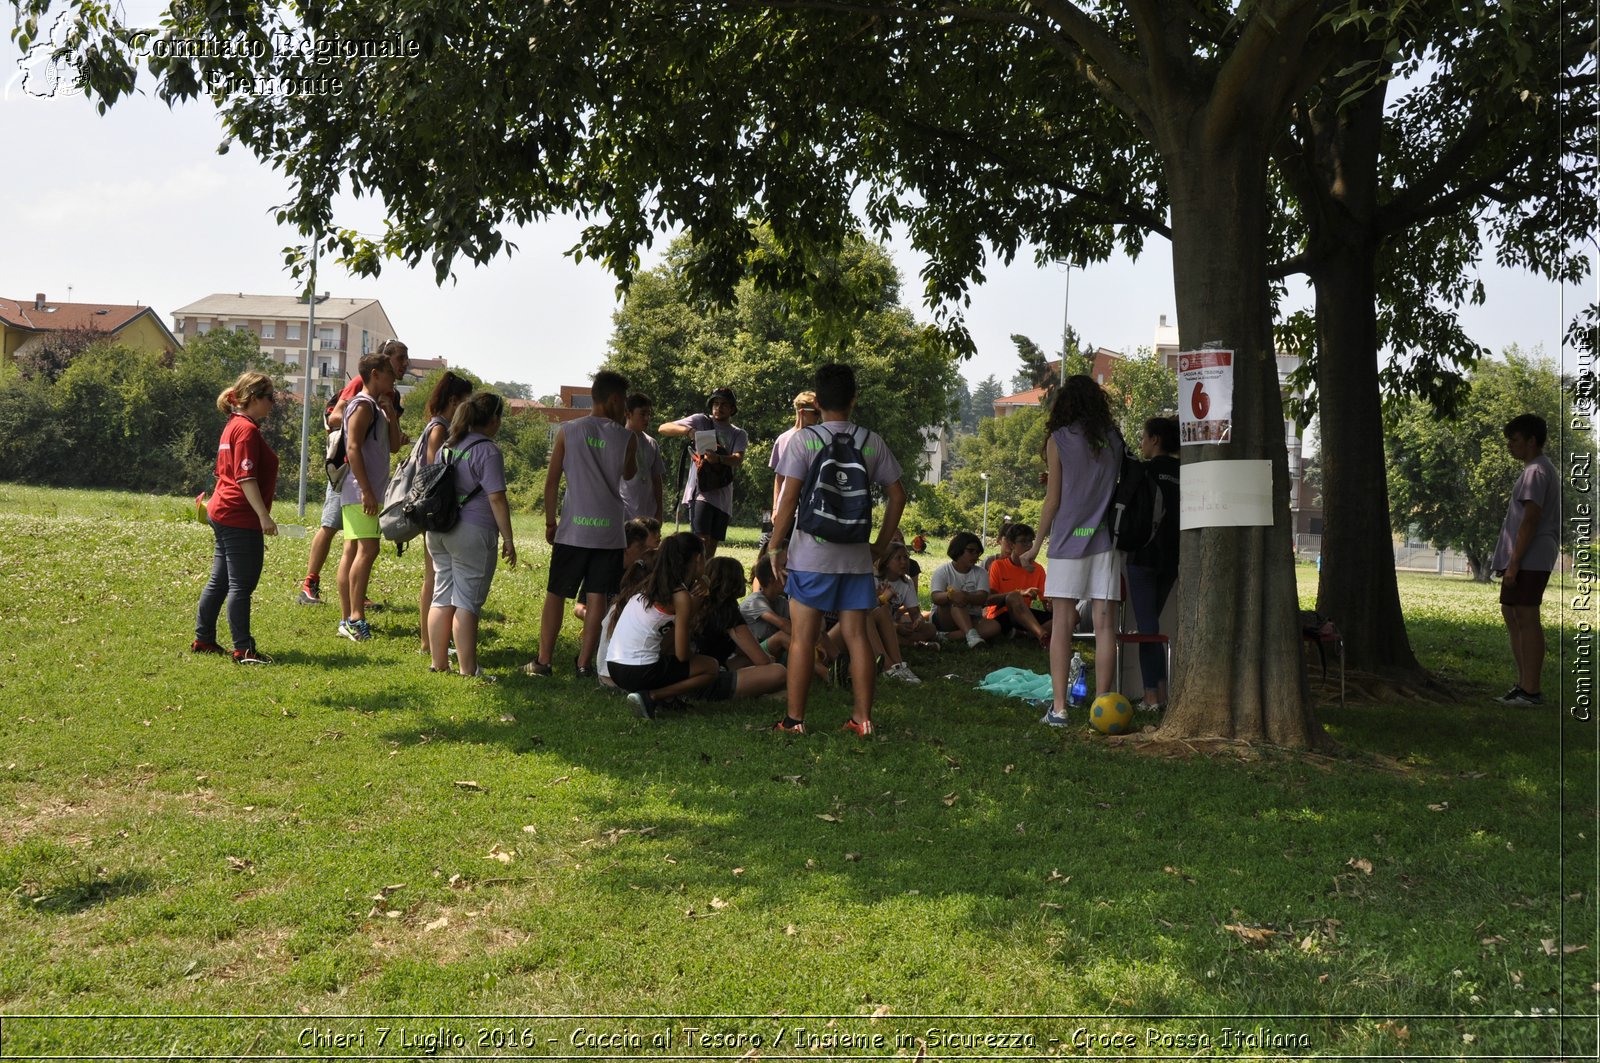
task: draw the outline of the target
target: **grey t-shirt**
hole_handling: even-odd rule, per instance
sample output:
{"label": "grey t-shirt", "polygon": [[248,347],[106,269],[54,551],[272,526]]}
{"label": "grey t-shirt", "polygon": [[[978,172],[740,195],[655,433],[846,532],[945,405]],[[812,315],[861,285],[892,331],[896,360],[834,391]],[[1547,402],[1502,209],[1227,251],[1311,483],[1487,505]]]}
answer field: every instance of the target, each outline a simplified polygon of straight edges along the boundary
{"label": "grey t-shirt", "polygon": [[1531,571],[1553,571],[1559,555],[1560,501],[1560,476],[1549,458],[1542,454],[1526,464],[1511,493],[1506,515],[1490,565],[1492,571],[1503,572],[1510,563],[1517,533],[1521,525],[1527,504],[1531,502],[1540,506],[1540,518],[1533,538],[1520,561],[1519,568]]}
{"label": "grey t-shirt", "polygon": [[[787,567],[791,570],[815,573],[872,574],[873,566],[870,543],[844,544],[827,542],[796,530],[789,541]],[[797,434],[785,447],[779,458],[778,475],[792,477],[804,484],[815,455],[835,433],[857,433],[857,425],[844,421],[829,421]],[[861,447],[870,481],[881,486],[899,482],[902,468],[879,435],[869,431]]]}
{"label": "grey t-shirt", "polygon": [[[748,448],[748,436],[744,429],[732,424],[720,425],[707,414],[696,413],[673,423],[691,429],[689,440],[692,446],[694,441],[693,432],[716,430],[718,442],[728,454],[741,453]],[[712,491],[701,491],[698,482],[698,469],[691,466],[682,500],[686,506],[697,500],[704,501],[725,513],[731,515],[733,502],[733,487],[732,483]]]}
{"label": "grey t-shirt", "polygon": [[1113,549],[1110,534],[1104,519],[1116,487],[1124,445],[1122,435],[1113,427],[1105,444],[1096,447],[1075,424],[1056,430],[1050,437],[1050,444],[1056,447],[1060,459],[1062,484],[1056,513],[1043,515],[1050,521],[1047,557],[1054,559],[1084,557]]}
{"label": "grey t-shirt", "polygon": [[658,508],[653,488],[653,476],[665,477],[665,465],[657,441],[648,434],[640,433],[637,457],[637,471],[634,479],[622,481],[621,493],[624,504],[625,518],[629,520],[642,517],[656,517]]}
{"label": "grey t-shirt", "polygon": [[624,511],[621,493],[622,473],[632,432],[609,418],[591,415],[561,425],[564,453],[562,470],[566,481],[566,494],[562,503],[556,543],[592,549],[625,549]]}
{"label": "grey t-shirt", "polygon": [[[459,497],[473,496],[461,506],[461,522],[493,530],[498,528],[488,495],[506,490],[503,454],[496,443],[479,432],[470,432],[455,447],[441,446],[436,461],[444,461],[448,450],[455,459],[455,486]],[[482,487],[475,495],[473,489]]]}
{"label": "grey t-shirt", "polygon": [[740,613],[758,641],[764,640],[781,630],[770,622],[762,619],[763,614],[771,613],[787,620],[789,613],[789,600],[787,595],[779,594],[776,601],[771,600],[758,590],[751,593],[740,602]]}

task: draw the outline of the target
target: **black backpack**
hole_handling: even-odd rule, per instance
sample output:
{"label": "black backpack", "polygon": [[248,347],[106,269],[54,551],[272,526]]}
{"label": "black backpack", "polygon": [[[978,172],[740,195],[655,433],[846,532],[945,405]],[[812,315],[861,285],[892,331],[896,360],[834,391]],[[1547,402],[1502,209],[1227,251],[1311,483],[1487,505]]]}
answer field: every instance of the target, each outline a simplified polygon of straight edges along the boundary
{"label": "black backpack", "polygon": [[866,429],[857,428],[855,433],[836,433],[829,438],[818,426],[806,428],[807,433],[817,433],[823,444],[813,460],[800,494],[796,525],[797,529],[830,543],[853,544],[868,542],[871,536],[873,507],[870,478],[861,446],[867,436]]}
{"label": "black backpack", "polygon": [[455,461],[486,439],[479,439],[460,450],[446,449],[440,461],[417,468],[405,501],[400,507],[400,515],[407,524],[424,532],[448,532],[458,524],[463,505],[481,491],[481,483],[464,497],[458,496],[455,484]]}
{"label": "black backpack", "polygon": [[1153,543],[1166,516],[1163,495],[1156,476],[1149,463],[1142,461],[1123,448],[1119,477],[1106,516],[1106,522],[1115,548],[1131,554]]}
{"label": "black backpack", "polygon": [[[325,452],[325,471],[331,488],[337,490],[341,489],[344,480],[349,471],[345,422],[341,422],[341,427],[329,430]],[[378,408],[374,402],[374,417],[368,431],[368,438],[375,435],[378,423]],[[331,401],[325,413],[325,425],[327,414],[331,414],[334,405]],[[346,414],[350,411],[347,405]]]}

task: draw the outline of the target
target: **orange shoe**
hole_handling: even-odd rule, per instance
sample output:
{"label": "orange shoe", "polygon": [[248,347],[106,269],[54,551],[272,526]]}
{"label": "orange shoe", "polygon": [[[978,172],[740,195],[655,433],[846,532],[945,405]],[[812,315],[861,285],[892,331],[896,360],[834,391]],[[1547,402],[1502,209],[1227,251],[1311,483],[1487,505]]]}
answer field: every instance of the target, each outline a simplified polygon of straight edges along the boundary
{"label": "orange shoe", "polygon": [[862,737],[866,737],[874,734],[874,729],[870,720],[858,722],[852,717],[843,724],[842,729]]}

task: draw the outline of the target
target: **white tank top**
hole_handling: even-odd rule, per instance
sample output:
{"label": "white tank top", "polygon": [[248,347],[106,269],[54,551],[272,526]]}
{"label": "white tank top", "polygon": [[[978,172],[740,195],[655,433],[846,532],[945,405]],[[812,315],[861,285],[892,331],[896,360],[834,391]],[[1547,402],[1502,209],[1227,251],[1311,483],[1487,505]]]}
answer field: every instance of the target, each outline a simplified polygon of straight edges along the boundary
{"label": "white tank top", "polygon": [[674,615],[648,603],[642,595],[636,595],[624,605],[608,644],[606,655],[609,664],[653,665],[671,650],[664,649],[668,629],[675,619]]}

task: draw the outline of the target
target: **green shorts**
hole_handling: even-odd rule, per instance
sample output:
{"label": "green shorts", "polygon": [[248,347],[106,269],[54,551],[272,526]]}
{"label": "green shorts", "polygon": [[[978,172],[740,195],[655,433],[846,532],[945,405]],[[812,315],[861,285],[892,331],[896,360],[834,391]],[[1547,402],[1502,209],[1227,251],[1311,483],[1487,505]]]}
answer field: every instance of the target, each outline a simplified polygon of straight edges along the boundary
{"label": "green shorts", "polygon": [[368,515],[364,513],[362,505],[349,504],[342,506],[343,535],[347,540],[380,539],[380,532],[378,514]]}

